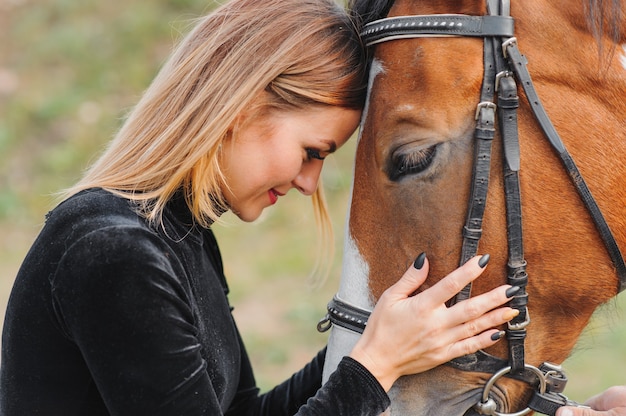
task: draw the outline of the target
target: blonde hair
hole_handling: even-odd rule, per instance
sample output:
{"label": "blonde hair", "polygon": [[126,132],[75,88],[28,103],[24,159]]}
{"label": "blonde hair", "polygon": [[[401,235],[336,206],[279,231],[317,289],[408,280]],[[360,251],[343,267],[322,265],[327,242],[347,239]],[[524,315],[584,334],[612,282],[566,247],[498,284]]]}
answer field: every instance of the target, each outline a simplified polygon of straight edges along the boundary
{"label": "blonde hair", "polygon": [[[106,150],[79,182],[64,193],[65,198],[85,189],[100,187],[137,202],[143,215],[151,221],[159,222],[165,205],[175,192],[182,189],[187,203],[197,223],[206,227],[213,223],[228,206],[219,188],[224,181],[219,162],[220,146],[242,111],[252,106],[256,97],[268,92],[273,108],[304,109],[312,105],[327,105],[358,109],[363,107],[366,85],[366,62],[357,29],[342,7],[330,0],[232,0],[200,19],[188,35],[184,37],[144,94]],[[322,234],[327,233],[330,226],[326,207],[320,185],[313,198],[314,211]]]}

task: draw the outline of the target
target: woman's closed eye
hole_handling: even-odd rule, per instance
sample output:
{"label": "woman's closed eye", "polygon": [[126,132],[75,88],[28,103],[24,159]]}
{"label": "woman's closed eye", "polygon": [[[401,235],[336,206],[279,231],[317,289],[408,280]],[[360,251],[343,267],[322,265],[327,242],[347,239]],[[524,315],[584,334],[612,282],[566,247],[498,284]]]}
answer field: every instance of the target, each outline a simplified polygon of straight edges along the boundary
{"label": "woman's closed eye", "polygon": [[306,148],[307,161],[311,161],[313,159],[322,160],[326,159],[324,158],[326,157],[321,155],[321,151],[316,149],[310,148]]}

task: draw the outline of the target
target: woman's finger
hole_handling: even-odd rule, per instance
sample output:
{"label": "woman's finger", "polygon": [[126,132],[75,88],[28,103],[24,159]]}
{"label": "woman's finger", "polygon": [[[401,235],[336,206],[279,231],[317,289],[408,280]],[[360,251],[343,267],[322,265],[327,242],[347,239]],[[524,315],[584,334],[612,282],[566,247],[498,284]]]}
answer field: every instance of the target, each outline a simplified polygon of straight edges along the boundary
{"label": "woman's finger", "polygon": [[[463,340],[497,327],[509,321],[519,314],[519,311],[513,308],[505,307],[491,311],[475,319],[468,320],[453,327],[449,333],[452,341],[455,342]],[[493,335],[495,331],[489,331]]]}
{"label": "woman's finger", "polygon": [[472,337],[463,339],[451,345],[448,350],[446,361],[448,361],[454,358],[474,353],[479,350],[487,348],[495,344],[500,339],[501,335],[500,331],[496,330],[488,331]]}
{"label": "woman's finger", "polygon": [[405,273],[400,280],[386,290],[387,294],[403,298],[411,296],[423,283],[428,275],[429,265],[425,253],[421,253]]}
{"label": "woman's finger", "polygon": [[626,413],[626,386],[614,386],[595,396],[586,401],[585,404],[597,410],[609,410],[621,408],[625,415]]}
{"label": "woman's finger", "polygon": [[484,270],[489,260],[489,255],[487,254],[481,257],[477,256],[471,259],[462,266],[453,271],[434,285],[422,293],[429,307],[442,304],[446,302],[458,293],[469,283],[476,279]]}
{"label": "woman's finger", "polygon": [[[509,301],[512,296],[519,291],[519,287],[513,287],[509,285],[504,285],[480,295],[472,297],[456,304],[449,308],[449,320],[450,325],[457,325],[468,322],[480,317],[492,309]],[[513,318],[512,316],[509,320]]]}

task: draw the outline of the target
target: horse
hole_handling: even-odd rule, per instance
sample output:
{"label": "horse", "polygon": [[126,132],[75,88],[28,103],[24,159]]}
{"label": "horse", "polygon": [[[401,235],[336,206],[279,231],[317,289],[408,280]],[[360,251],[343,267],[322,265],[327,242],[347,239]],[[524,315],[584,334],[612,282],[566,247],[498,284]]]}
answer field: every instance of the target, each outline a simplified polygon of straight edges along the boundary
{"label": "horse", "polygon": [[491,254],[490,265],[471,287],[463,290],[451,304],[508,282],[525,288],[511,303],[523,313],[506,328],[507,338],[487,350],[455,360],[424,373],[399,379],[390,392],[390,415],[423,415],[528,414],[552,399],[555,408],[568,403],[562,392],[567,377],[560,365],[567,358],[594,311],[626,287],[622,254],[626,247],[626,16],[625,1],[577,0],[472,1],[466,0],[353,0],[349,7],[364,25],[363,36],[371,55],[369,88],[356,149],[352,192],[345,230],[342,272],[338,291],[318,329],[331,328],[324,372],[325,379],[354,345],[381,293],[401,276],[418,252],[427,252],[431,271],[421,290],[429,287],[477,252]]}

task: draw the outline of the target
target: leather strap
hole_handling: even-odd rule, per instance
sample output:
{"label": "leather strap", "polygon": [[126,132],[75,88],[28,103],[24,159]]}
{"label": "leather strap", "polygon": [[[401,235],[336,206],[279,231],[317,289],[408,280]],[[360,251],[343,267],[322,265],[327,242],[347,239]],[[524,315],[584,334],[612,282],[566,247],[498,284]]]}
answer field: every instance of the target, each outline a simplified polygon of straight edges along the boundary
{"label": "leather strap", "polygon": [[[497,74],[495,85],[497,95],[499,128],[503,149],[503,165],[504,193],[506,210],[508,254],[507,282],[514,286],[519,286],[520,290],[508,304],[519,311],[519,315],[509,322],[506,332],[509,345],[509,364],[511,368],[509,374],[514,375],[525,374],[525,352],[524,345],[526,337],[526,327],[529,322],[527,304],[528,296],[526,289],[528,279],[524,257],[520,178],[519,174],[521,163],[518,132],[517,113],[519,106],[519,98],[517,92],[517,85],[513,76],[509,69],[501,48],[504,38],[494,38],[494,57]],[[488,0],[489,13],[510,14],[510,1]]]}
{"label": "leather strap", "polygon": [[364,26],[362,34],[366,46],[390,40],[420,37],[455,36],[486,37],[496,36],[503,37],[512,37],[514,32],[514,22],[512,18],[500,16],[474,16],[447,14],[392,17],[375,21]]}
{"label": "leather strap", "polygon": [[319,332],[324,332],[330,329],[330,324],[336,325],[360,334],[364,332],[368,320],[371,312],[345,302],[335,295],[327,306],[327,315],[318,324],[317,328]]}
{"label": "leather strap", "polygon": [[[461,251],[460,265],[464,264],[477,254],[480,239],[482,235],[482,226],[487,199],[490,175],[492,145],[495,134],[495,114],[496,106],[493,102],[493,97],[496,73],[493,44],[490,39],[485,38],[483,48],[484,70],[479,102],[476,112],[476,120],[473,170],[467,216],[463,232],[463,237]],[[470,283],[455,296],[451,303],[456,303],[468,299],[471,295],[472,284]]]}
{"label": "leather strap", "polygon": [[[510,365],[508,361],[489,354],[482,350],[480,350],[474,353],[459,357],[446,363],[447,366],[463,371],[484,373],[489,374],[493,374]],[[537,378],[533,373],[524,371],[515,373],[511,372],[507,373],[505,377],[514,379],[519,381],[523,381],[532,386],[538,384]]]}
{"label": "leather strap", "polygon": [[558,154],[581,198],[591,216],[612,260],[619,278],[618,293],[626,289],[626,265],[622,254],[616,242],[612,232],[585,181],[549,118],[537,94],[527,67],[527,60],[520,52],[514,39],[502,45],[512,69],[515,73],[523,88],[530,106],[538,122],[541,126],[549,142]]}
{"label": "leather strap", "polygon": [[517,86],[511,73],[507,72],[499,72],[499,77],[497,82],[498,94],[499,124],[501,135],[503,138],[504,156],[509,170],[517,173],[520,169],[520,152],[518,132],[517,112],[519,105],[519,98],[517,94]]}
{"label": "leather strap", "polygon": [[526,273],[526,263],[524,259],[520,180],[519,176],[520,158],[517,119],[517,110],[519,106],[519,99],[517,93],[517,86],[513,77],[504,72],[504,64],[502,57],[498,60],[498,68],[504,75],[499,78],[498,89],[498,102],[500,129],[503,146],[505,162],[503,167],[508,241],[508,264],[507,283],[522,288],[510,302],[510,306],[516,309],[521,313],[508,324],[507,337],[509,344],[509,361],[512,374],[524,372],[525,362],[524,344],[526,336],[526,326],[529,322],[528,317],[527,302],[528,296],[525,290],[528,282],[528,277]]}
{"label": "leather strap", "polygon": [[528,407],[533,410],[545,415],[554,416],[559,408],[568,404],[567,398],[559,394],[555,394],[545,393],[542,394],[537,391],[536,390],[528,404]]}

